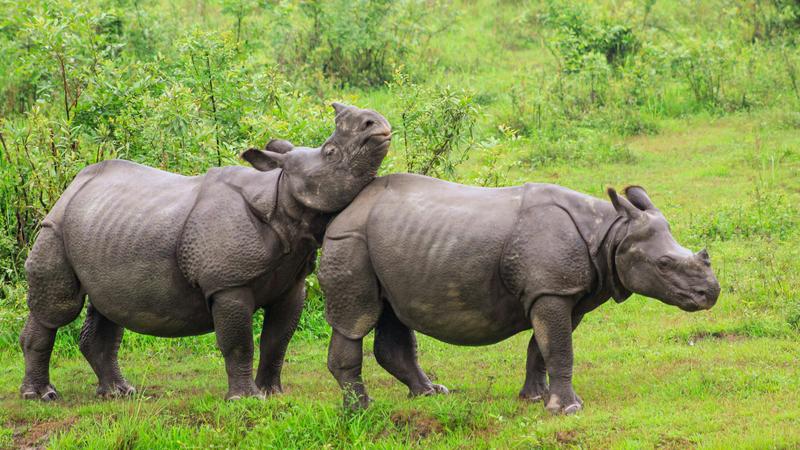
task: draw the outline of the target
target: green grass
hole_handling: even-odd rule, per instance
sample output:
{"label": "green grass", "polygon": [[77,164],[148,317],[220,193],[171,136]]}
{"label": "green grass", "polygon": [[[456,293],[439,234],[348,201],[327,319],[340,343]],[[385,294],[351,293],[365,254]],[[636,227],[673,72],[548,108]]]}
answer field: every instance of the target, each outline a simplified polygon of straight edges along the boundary
{"label": "green grass", "polygon": [[[51,377],[64,399],[52,404],[22,401],[17,394],[24,363],[16,341],[26,313],[21,262],[28,247],[17,245],[15,213],[20,212],[30,233],[62,187],[84,162],[116,154],[182,173],[200,173],[217,161],[215,135],[222,140],[222,163],[233,163],[240,149],[276,136],[311,145],[329,132],[328,102],[339,99],[383,112],[397,129],[403,114],[395,90],[381,85],[354,88],[320,78],[314,67],[281,71],[272,50],[274,17],[268,8],[253,8],[244,19],[242,46],[231,45],[233,17],[217,14],[228,1],[135,2],[135,7],[92,0],[84,11],[67,0],[37,1],[34,16],[49,8],[82,12],[64,52],[79,56],[70,75],[88,81],[76,117],[62,117],[63,101],[53,55],[34,45],[30,53],[42,52],[36,66],[16,66],[0,61],[0,129],[11,152],[0,157],[0,221],[0,282],[0,448],[37,447],[80,448],[363,448],[655,448],[800,448],[800,107],[800,95],[790,79],[800,62],[797,30],[769,35],[751,22],[752,4],[749,0],[693,2],[658,0],[644,20],[644,2],[606,1],[587,3],[586,23],[597,29],[616,23],[631,24],[643,47],[631,62],[604,74],[560,72],[554,34],[535,18],[551,1],[456,0],[454,21],[419,48],[403,70],[424,89],[464,88],[480,112],[474,125],[469,156],[449,178],[471,184],[556,183],[603,198],[606,186],[643,185],[670,222],[676,240],[695,251],[707,246],[723,292],[711,311],[690,314],[637,295],[619,305],[611,301],[587,316],[575,334],[575,387],[586,407],[574,417],[550,416],[541,406],[516,399],[523,380],[528,332],[487,348],[454,347],[420,335],[420,362],[433,379],[449,387],[453,395],[408,399],[406,389],[378,366],[367,347],[364,376],[375,402],[365,413],[345,414],[338,386],[326,367],[327,335],[318,285],[310,278],[312,298],[286,357],[283,395],[260,401],[225,402],[226,377],[213,335],[169,340],[127,333],[121,351],[122,370],[139,391],[134,399],[103,401],[94,397],[95,377],[76,349],[80,320],[59,332]],[[121,17],[124,33],[101,38],[126,43],[118,56],[101,55],[101,66],[91,66],[86,39],[96,34],[91,17],[107,10]],[[221,101],[219,117],[209,111],[206,74],[197,71],[181,46],[207,51],[216,58],[214,78]],[[28,22],[28,12],[0,3],[18,16],[0,22],[0,47],[29,52],[16,28]],[[721,76],[721,91],[710,98],[697,98],[688,84],[704,76]],[[404,171],[406,161],[396,139],[383,172]],[[36,110],[19,111],[15,100],[35,87],[42,92]],[[669,67],[681,51],[698,66],[697,73]],[[37,40],[50,35],[48,22],[30,21]],[[586,88],[595,75],[604,77],[595,94]],[[261,101],[276,95],[282,108]],[[26,84],[33,75],[41,76],[41,85]]]}
{"label": "green grass", "polygon": [[[52,378],[65,400],[52,405],[21,401],[14,396],[23,370],[21,354],[11,349],[0,354],[0,422],[4,427],[0,440],[3,446],[39,445],[135,448],[235,446],[284,448],[331,447],[470,447],[485,448],[578,446],[595,448],[706,447],[792,447],[800,444],[800,368],[796,359],[800,335],[786,321],[786,302],[797,302],[799,241],[796,234],[779,242],[766,235],[705,242],[693,230],[692,219],[746,202],[756,182],[771,183],[797,203],[796,159],[765,169],[752,148],[753,125],[768,116],[754,115],[693,123],[674,123],[659,136],[637,137],[628,141],[639,160],[635,165],[608,164],[590,168],[555,167],[527,174],[530,181],[552,181],[599,194],[606,183],[638,182],[646,186],[672,223],[678,238],[695,246],[707,244],[724,290],[715,309],[691,315],[638,295],[619,305],[610,302],[587,316],[575,335],[575,388],[586,402],[584,411],[574,417],[551,417],[540,404],[529,404],[515,398],[523,379],[528,332],[488,348],[453,347],[423,336],[420,340],[421,363],[431,376],[454,391],[450,396],[408,399],[406,388],[379,367],[367,349],[364,375],[376,403],[366,412],[348,416],[340,409],[340,390],[326,369],[326,340],[295,340],[290,346],[284,373],[286,393],[263,402],[252,399],[232,404],[221,400],[227,390],[222,359],[214,350],[211,336],[180,341],[131,338],[122,351],[122,369],[140,391],[135,399],[102,401],[95,398],[93,373],[80,356],[64,353],[54,356]],[[793,148],[797,134],[769,127],[761,130],[764,148]]]}

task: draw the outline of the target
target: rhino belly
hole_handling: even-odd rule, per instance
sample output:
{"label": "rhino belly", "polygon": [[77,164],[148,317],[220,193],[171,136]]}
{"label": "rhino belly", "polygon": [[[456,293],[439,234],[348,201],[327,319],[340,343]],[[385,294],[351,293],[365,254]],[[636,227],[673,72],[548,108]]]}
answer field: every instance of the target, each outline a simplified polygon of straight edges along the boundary
{"label": "rhino belly", "polygon": [[194,204],[199,184],[197,178],[187,178],[132,164],[119,162],[85,185],[69,204],[62,226],[65,244],[70,261],[90,302],[111,321],[137,332],[162,336],[193,335],[213,330],[211,316],[202,293],[185,280],[177,264],[176,251],[183,225]]}
{"label": "rhino belly", "polygon": [[440,193],[435,196],[404,192],[397,196],[385,195],[371,216],[367,229],[370,257],[386,297],[400,320],[411,328],[449,343],[465,345],[481,345],[497,342],[530,327],[522,305],[504,286],[499,275],[499,265],[504,246],[516,220],[519,197],[515,191],[473,190]]}
{"label": "rhino belly", "polygon": [[532,327],[525,316],[523,307],[518,299],[503,291],[489,286],[479,287],[464,283],[428,283],[424,292],[403,292],[399,297],[389,293],[389,302],[400,320],[410,328],[445,342],[458,345],[486,345],[496,343]]}

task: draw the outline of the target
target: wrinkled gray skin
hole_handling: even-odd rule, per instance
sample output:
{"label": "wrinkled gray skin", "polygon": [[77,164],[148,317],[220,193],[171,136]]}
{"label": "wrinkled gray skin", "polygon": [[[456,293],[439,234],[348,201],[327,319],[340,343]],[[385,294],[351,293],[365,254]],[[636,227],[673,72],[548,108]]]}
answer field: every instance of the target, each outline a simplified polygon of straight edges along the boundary
{"label": "wrinkled gray skin", "polygon": [[346,407],[366,407],[369,401],[361,376],[363,336],[375,328],[374,353],[379,364],[408,387],[412,396],[447,392],[446,388],[432,383],[418,365],[414,330],[456,345],[487,345],[533,327],[535,333],[529,342],[525,382],[519,396],[530,401],[543,400],[549,412],[574,413],[583,407],[572,386],[572,332],[585,314],[613,297],[619,303],[635,292],[693,312],[714,306],[720,291],[705,250],[695,254],[678,244],[671,235],[667,221],[641,187],[627,187],[624,198],[609,188],[610,203],[554,185],[537,184],[495,189],[465,186],[416,175],[398,174],[376,179],[331,223],[326,233],[318,276],[327,298],[326,317],[334,329],[329,350],[328,367],[345,392]]}
{"label": "wrinkled gray skin", "polygon": [[[214,331],[225,362],[229,384],[228,399],[281,392],[280,374],[285,350],[297,324],[305,300],[304,279],[312,271],[315,255],[332,213],[342,210],[375,175],[388,149],[391,135],[389,123],[378,113],[334,103],[337,128],[321,148],[296,148],[286,141],[272,140],[263,151],[251,148],[242,155],[256,169],[236,166],[216,168],[201,176],[186,177],[119,160],[102,162],[85,168],[69,186],[43,222],[42,228],[26,263],[29,285],[28,302],[30,313],[20,338],[26,368],[21,390],[23,398],[49,400],[59,397],[49,378],[49,361],[57,329],[73,321],[79,315],[88,294],[87,318],[80,335],[80,349],[99,378],[99,396],[130,395],[135,389],[122,377],[116,355],[125,328],[144,334],[169,337],[203,334]],[[253,380],[252,315],[260,307],[265,311],[260,364]]]}

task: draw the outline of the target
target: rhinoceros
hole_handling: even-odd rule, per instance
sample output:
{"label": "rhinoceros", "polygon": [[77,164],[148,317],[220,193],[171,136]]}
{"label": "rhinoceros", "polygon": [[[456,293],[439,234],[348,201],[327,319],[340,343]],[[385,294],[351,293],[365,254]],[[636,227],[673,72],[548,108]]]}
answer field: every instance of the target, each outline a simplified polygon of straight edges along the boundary
{"label": "rhinoceros", "polygon": [[556,185],[536,184],[505,188],[478,188],[411,174],[395,174],[375,179],[330,223],[324,241],[318,276],[326,297],[326,317],[333,329],[327,366],[345,392],[345,407],[364,408],[370,401],[361,376],[363,337],[375,328],[374,352],[377,363],[408,387],[411,395],[447,394],[447,389],[430,381],[417,362],[415,330],[448,343],[473,346],[493,344],[532,327],[535,332],[528,344],[525,382],[518,396],[528,400],[545,402],[547,411],[570,414],[582,409],[582,401],[572,387],[573,354],[572,333],[585,314],[612,298],[620,303],[635,292],[691,312],[713,307],[721,291],[705,249],[695,254],[675,242],[667,221],[640,186],[626,187],[624,197],[609,187],[610,203]]}
{"label": "rhinoceros", "polygon": [[[78,174],[43,221],[41,230],[26,262],[29,314],[20,338],[25,360],[25,374],[21,389],[23,398],[53,400],[59,397],[49,378],[49,362],[57,330],[77,318],[88,294],[89,305],[78,345],[99,379],[97,393],[102,396],[129,395],[135,391],[119,371],[117,353],[125,328],[144,334],[168,337],[196,335],[215,331],[228,376],[228,400],[248,396],[260,397],[281,391],[280,373],[287,345],[297,325],[305,299],[304,279],[312,270],[325,228],[333,214],[341,210],[374,178],[390,144],[391,128],[386,119],[376,112],[334,103],[336,129],[320,148],[295,147],[282,139],[270,141],[265,150],[249,149],[242,155],[254,168],[234,166],[211,169],[202,176],[187,177],[120,160],[110,160],[86,167]],[[257,376],[253,379],[253,357],[252,316],[259,307],[265,311]]]}

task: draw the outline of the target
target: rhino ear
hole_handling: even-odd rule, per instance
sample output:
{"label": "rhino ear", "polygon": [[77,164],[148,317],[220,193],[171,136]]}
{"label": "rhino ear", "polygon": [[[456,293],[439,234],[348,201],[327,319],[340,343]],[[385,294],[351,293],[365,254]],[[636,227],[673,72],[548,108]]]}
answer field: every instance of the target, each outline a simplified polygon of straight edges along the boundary
{"label": "rhino ear", "polygon": [[338,116],[349,108],[349,106],[343,104],[338,102],[333,102],[331,105],[335,111],[336,115]]}
{"label": "rhino ear", "polygon": [[631,219],[635,219],[641,216],[642,212],[632,204],[629,200],[624,197],[618,196],[617,192],[612,187],[608,187],[607,192],[612,204],[619,215]]}
{"label": "rhino ear", "polygon": [[658,210],[648,196],[645,190],[640,186],[633,185],[625,188],[624,193],[628,200],[639,209],[644,211],[649,210]]}
{"label": "rhino ear", "polygon": [[270,151],[276,153],[287,153],[293,149],[294,145],[290,142],[285,140],[277,139],[271,139],[265,147],[265,150]]}
{"label": "rhino ear", "polygon": [[241,157],[247,161],[256,169],[260,171],[269,171],[281,167],[287,158],[287,154],[251,148],[242,153]]}

